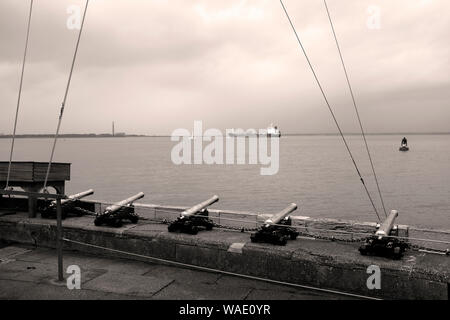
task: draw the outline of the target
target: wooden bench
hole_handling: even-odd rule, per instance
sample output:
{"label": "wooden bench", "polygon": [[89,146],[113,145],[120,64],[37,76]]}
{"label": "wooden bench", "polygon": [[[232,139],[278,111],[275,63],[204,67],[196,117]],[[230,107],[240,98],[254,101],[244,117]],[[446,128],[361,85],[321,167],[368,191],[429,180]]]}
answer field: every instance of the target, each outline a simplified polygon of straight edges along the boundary
{"label": "wooden bench", "polygon": [[[33,192],[37,193],[42,191],[48,166],[48,162],[36,162],[14,161],[11,165],[9,187],[19,187],[28,192]],[[52,163],[51,169],[48,178],[47,187],[53,187],[58,194],[65,195],[65,181],[70,181],[70,163]],[[0,188],[4,189],[6,186],[7,175],[9,162],[5,161],[0,162]],[[30,217],[36,217],[37,198],[30,196],[28,198],[28,209]]]}

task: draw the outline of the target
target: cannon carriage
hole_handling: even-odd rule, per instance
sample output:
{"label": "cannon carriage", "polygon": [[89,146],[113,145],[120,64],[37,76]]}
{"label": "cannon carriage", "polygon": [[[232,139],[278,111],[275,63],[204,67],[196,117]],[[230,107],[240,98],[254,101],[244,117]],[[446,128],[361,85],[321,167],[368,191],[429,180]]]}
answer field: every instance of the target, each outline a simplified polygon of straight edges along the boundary
{"label": "cannon carriage", "polygon": [[96,216],[94,223],[97,226],[107,225],[108,226],[117,228],[123,226],[123,220],[128,220],[132,223],[138,223],[139,217],[135,212],[133,202],[144,197],[144,193],[141,192],[137,194],[124,200],[107,207],[104,211]]}
{"label": "cannon carriage", "polygon": [[289,215],[298,208],[294,202],[287,207],[269,219],[266,220],[259,230],[251,234],[251,242],[262,242],[271,243],[277,245],[286,245],[288,240],[295,240],[299,234],[299,233],[295,228],[291,227],[292,221]]}
{"label": "cannon carriage", "polygon": [[219,201],[219,197],[215,195],[209,199],[198,204],[182,212],[176,220],[169,224],[168,229],[169,232],[178,232],[191,234],[195,235],[201,230],[212,230],[214,223],[209,217],[207,207]]}
{"label": "cannon carriage", "polygon": [[[93,188],[88,190],[84,191],[77,194],[71,195],[66,198],[61,200],[62,220],[70,216],[75,216],[79,217],[85,214],[85,212],[82,208],[81,200],[86,197],[94,194]],[[38,210],[41,214],[41,218],[47,218],[56,219],[57,213],[57,204],[55,200],[51,201],[47,200],[40,205]]]}
{"label": "cannon carriage", "polygon": [[393,209],[386,219],[378,228],[374,235],[368,237],[362,245],[360,246],[359,251],[362,255],[373,255],[391,258],[396,260],[401,258],[404,252],[408,247],[408,243],[398,238],[398,226],[394,225],[395,220],[398,215],[398,211]]}

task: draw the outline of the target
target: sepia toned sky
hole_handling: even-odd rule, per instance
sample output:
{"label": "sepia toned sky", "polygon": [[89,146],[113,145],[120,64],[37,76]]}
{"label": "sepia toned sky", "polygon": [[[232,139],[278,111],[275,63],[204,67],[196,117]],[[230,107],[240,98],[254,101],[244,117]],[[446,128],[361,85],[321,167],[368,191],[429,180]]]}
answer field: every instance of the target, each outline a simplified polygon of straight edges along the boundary
{"label": "sepia toned sky", "polygon": [[[205,128],[265,128],[272,122],[278,124],[283,133],[332,133],[337,131],[278,0],[91,0],[81,41],[61,131],[65,133],[99,133],[111,131],[111,121],[116,122],[116,131],[141,134],[169,134],[176,128],[192,128],[194,120],[202,120]],[[450,1],[444,0],[327,0],[363,121],[368,132],[450,132]],[[67,28],[68,8],[72,5],[84,6],[84,0],[35,0],[17,133],[54,133],[78,31]],[[358,132],[358,126],[335,44],[322,0],[284,0],[293,21],[339,120],[345,132]],[[0,133],[8,134],[12,132],[30,0],[0,0]]]}

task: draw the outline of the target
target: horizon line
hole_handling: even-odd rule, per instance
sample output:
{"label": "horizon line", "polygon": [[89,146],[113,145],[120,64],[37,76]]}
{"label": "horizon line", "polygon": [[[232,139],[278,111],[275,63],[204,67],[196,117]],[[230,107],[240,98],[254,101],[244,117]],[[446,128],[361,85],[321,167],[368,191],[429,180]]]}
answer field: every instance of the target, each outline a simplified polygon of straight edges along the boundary
{"label": "horizon line", "polygon": [[[108,137],[114,138],[133,137],[170,137],[170,134],[148,134],[122,133],[119,135],[114,135],[114,136],[110,133],[65,133],[58,136],[67,138],[74,137],[74,138],[79,137],[91,138]],[[365,133],[365,135],[450,135],[450,132],[368,132],[370,133]],[[54,133],[28,133],[26,134],[16,134],[15,138],[30,138],[34,137],[39,138],[45,138],[54,137]],[[285,133],[281,136],[339,136],[339,133]],[[360,136],[362,133],[351,132],[347,133],[344,133],[344,135],[355,136]],[[0,134],[0,138],[11,138],[14,136],[11,134]]]}

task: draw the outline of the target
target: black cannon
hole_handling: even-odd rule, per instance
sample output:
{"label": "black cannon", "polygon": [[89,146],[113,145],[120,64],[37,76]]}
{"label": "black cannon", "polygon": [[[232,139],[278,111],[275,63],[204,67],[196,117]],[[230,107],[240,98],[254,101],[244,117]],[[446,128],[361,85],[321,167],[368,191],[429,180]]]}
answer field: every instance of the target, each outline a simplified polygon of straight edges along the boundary
{"label": "black cannon", "polygon": [[182,212],[176,220],[169,224],[168,229],[169,232],[179,232],[191,234],[197,234],[199,230],[211,230],[214,225],[213,221],[209,219],[209,215],[207,207],[213,204],[219,200],[219,196],[215,195],[213,197]]}
{"label": "black cannon", "polygon": [[[89,189],[89,190],[72,195],[71,195],[66,199],[62,199],[61,202],[62,216],[62,220],[69,216],[81,216],[86,212],[80,208],[80,200],[94,193],[94,189]],[[51,201],[45,201],[43,205],[39,209],[42,218],[49,218],[56,219],[56,201],[55,200]]]}
{"label": "black cannon", "polygon": [[362,255],[373,255],[386,257],[394,259],[400,259],[402,256],[404,251],[408,248],[408,244],[404,241],[398,238],[398,226],[394,226],[394,221],[398,215],[398,211],[393,209],[386,219],[379,227],[375,234],[367,238],[364,243],[360,246],[359,250]]}
{"label": "black cannon", "polygon": [[133,202],[144,197],[144,193],[141,192],[129,198],[119,202],[107,207],[104,212],[97,215],[93,223],[97,226],[106,225],[112,227],[121,227],[123,224],[123,220],[126,219],[133,223],[137,223],[139,219],[139,215],[135,214]]}
{"label": "black cannon", "polygon": [[295,240],[299,234],[299,233],[295,228],[291,227],[292,223],[291,219],[289,215],[291,213],[297,209],[297,205],[293,203],[288,206],[288,207],[276,214],[271,218],[266,220],[263,226],[260,227],[259,230],[251,234],[251,242],[260,242],[271,243],[277,245],[286,245],[288,239]]}

